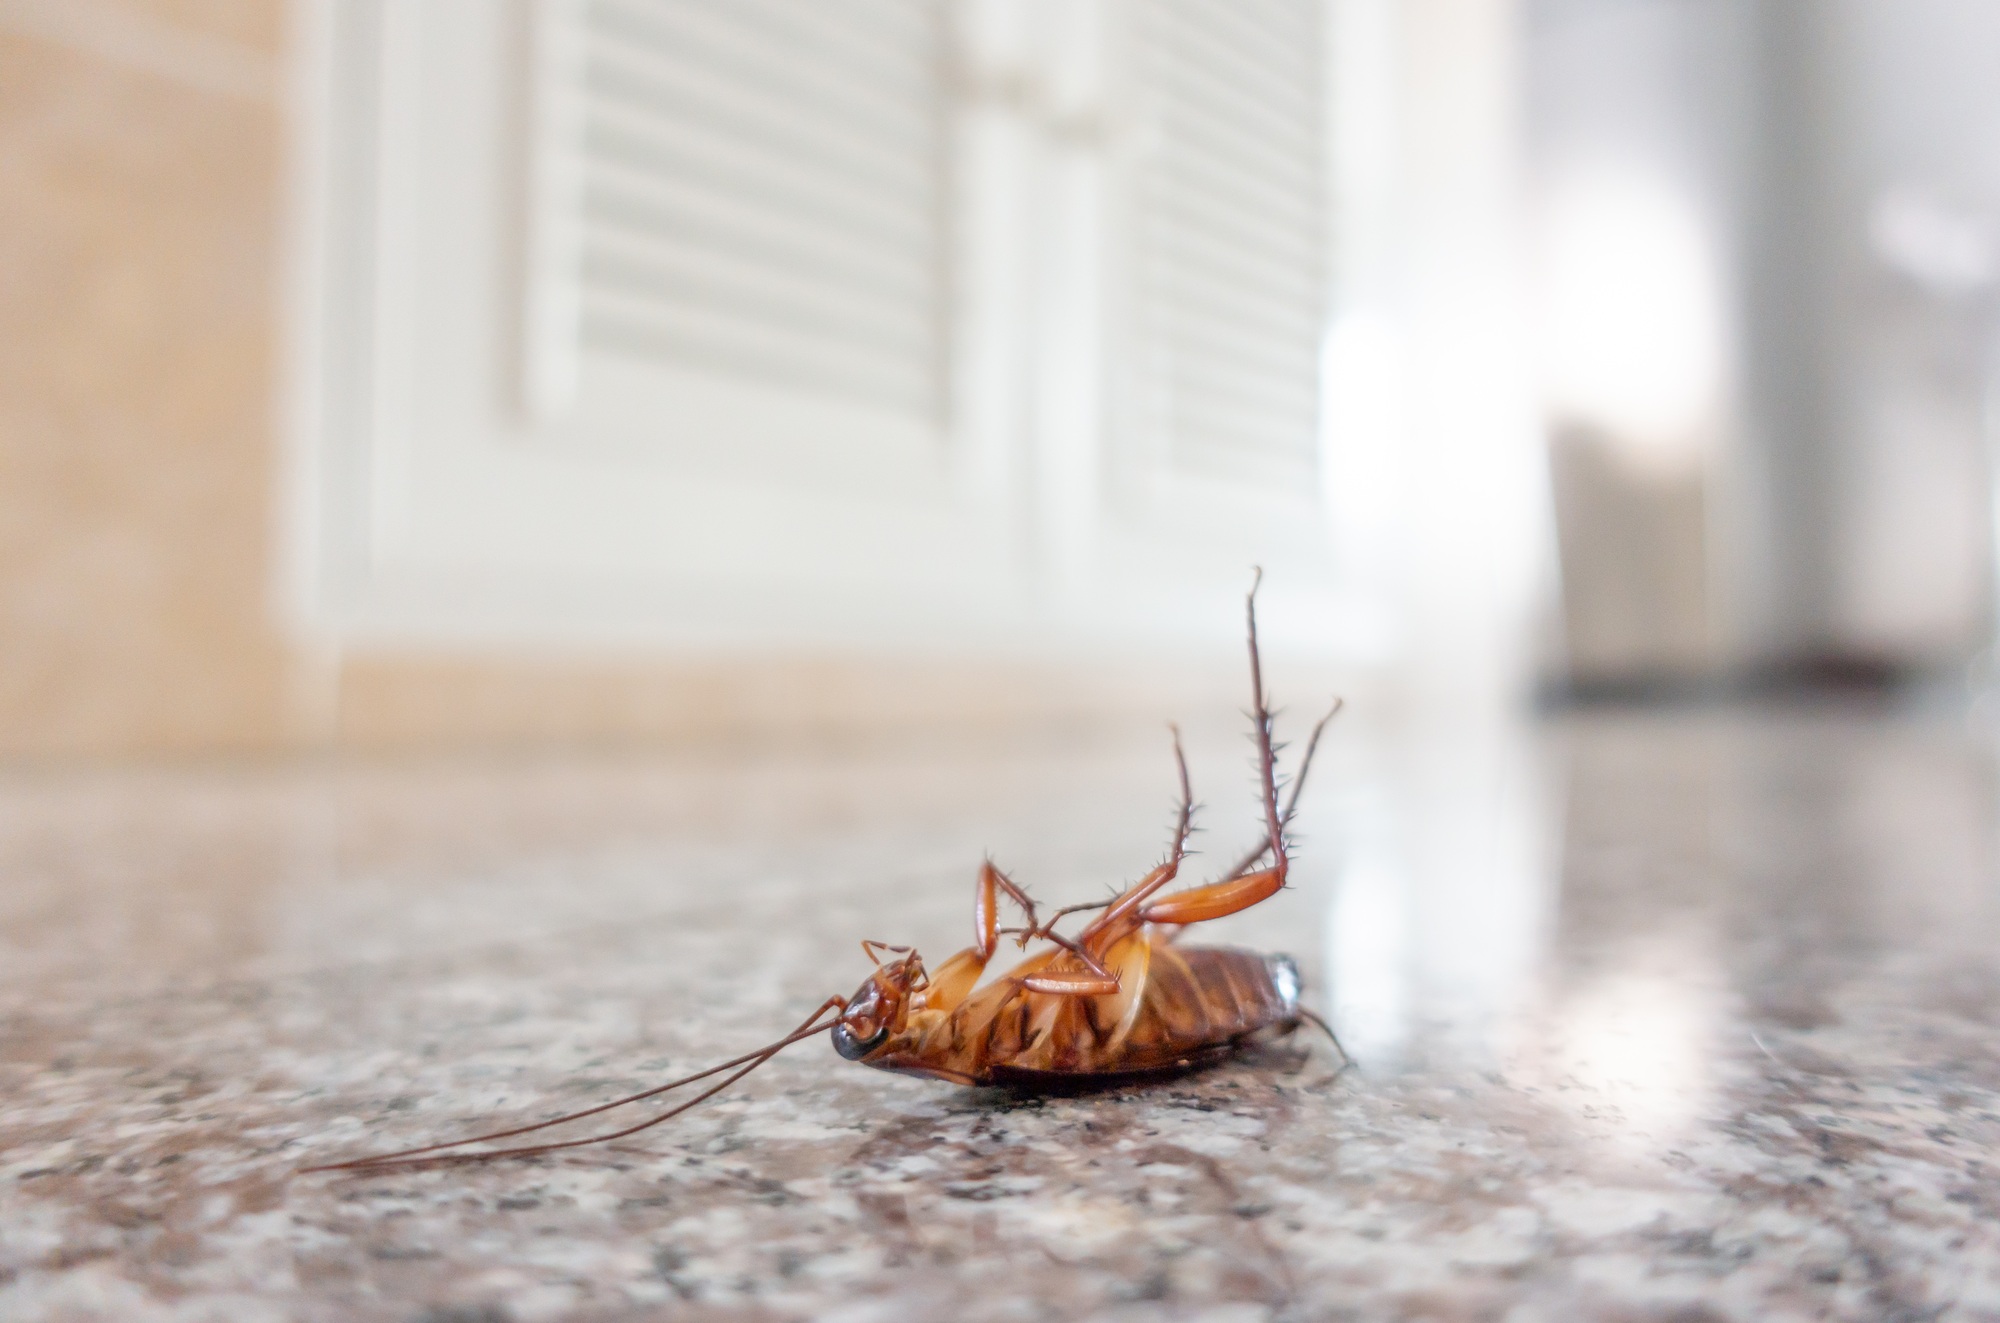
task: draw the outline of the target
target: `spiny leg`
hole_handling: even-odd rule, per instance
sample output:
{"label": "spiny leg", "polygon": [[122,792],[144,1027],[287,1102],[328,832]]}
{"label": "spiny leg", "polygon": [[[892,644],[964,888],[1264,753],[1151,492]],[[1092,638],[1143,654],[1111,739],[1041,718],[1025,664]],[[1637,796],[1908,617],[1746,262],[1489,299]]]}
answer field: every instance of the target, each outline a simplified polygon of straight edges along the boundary
{"label": "spiny leg", "polygon": [[[1320,739],[1327,726],[1344,707],[1344,700],[1336,698],[1331,708],[1314,726],[1297,770],[1294,774],[1281,818],[1281,826],[1287,829],[1296,814],[1300,798]],[[1270,852],[1271,844],[1268,836],[1254,847],[1218,880],[1226,881],[1245,875]]]}
{"label": "spiny leg", "polygon": [[1039,926],[1034,903],[1023,890],[989,860],[983,862],[975,885],[974,908],[974,944],[942,962],[931,977],[923,1008],[949,1012],[962,1003],[975,987],[996,949],[1000,930],[997,922],[999,897],[1004,894],[1023,910],[1029,927],[1015,932],[1036,933]]}
{"label": "spiny leg", "polygon": [[[1262,577],[1259,569],[1245,604],[1253,702],[1252,714],[1267,833],[1265,841],[1238,867],[1219,881],[1142,904],[1137,913],[1140,921],[1180,926],[1219,918],[1246,909],[1272,896],[1285,885],[1289,866],[1284,833],[1325,720],[1314,731],[1286,807],[1281,812],[1278,801],[1273,719],[1264,693],[1254,600]],[[1273,857],[1273,866],[1257,873],[1244,873],[1267,853]]]}
{"label": "spiny leg", "polygon": [[[1176,869],[1185,856],[1185,841],[1191,830],[1191,786],[1177,726],[1170,726],[1174,736],[1174,743],[1181,790],[1180,808],[1177,816],[1175,840],[1170,850],[1168,865]],[[1038,930],[1028,930],[1025,938],[1043,938],[1063,944],[1054,930],[1060,921],[1072,914],[1102,910],[1119,903],[1134,888],[1096,901],[1069,905],[1060,909]],[[1157,869],[1138,884],[1139,888],[1157,885]]]}
{"label": "spiny leg", "polygon": [[1043,935],[1069,953],[1083,967],[1079,970],[1043,970],[1023,977],[1020,981],[1022,986],[1030,991],[1059,996],[1106,996],[1116,993],[1121,988],[1118,976],[1105,967],[1098,958],[1072,940],[1050,932]]}
{"label": "spiny leg", "polygon": [[1255,597],[1261,583],[1262,571],[1260,566],[1256,571],[1246,604],[1248,643],[1256,734],[1263,800],[1266,814],[1269,847],[1274,859],[1274,870],[1279,873],[1281,882],[1288,865],[1283,836],[1283,824],[1277,800],[1275,754],[1272,731],[1273,719],[1265,699],[1255,612]]}
{"label": "spiny leg", "polygon": [[1172,844],[1167,860],[1113,901],[1103,913],[1079,932],[1075,943],[1099,961],[1114,943],[1139,924],[1138,911],[1150,897],[1174,880],[1185,857],[1188,836],[1191,828],[1192,800],[1191,785],[1178,727],[1171,727],[1181,793]]}
{"label": "spiny leg", "polygon": [[1055,939],[1055,927],[1063,919],[1073,914],[1105,909],[1117,901],[1118,895],[1113,895],[1097,901],[1066,906],[1055,912],[1047,922],[1038,928],[1001,930],[1008,934],[1021,934],[1023,942],[1039,938]]}
{"label": "spiny leg", "polygon": [[[1181,794],[1168,858],[1115,899],[1066,908],[1034,933],[1065,949],[1080,969],[1042,969],[1020,980],[1026,990],[1055,996],[1082,997],[1110,996],[1120,989],[1119,977],[1104,965],[1104,956],[1119,939],[1138,926],[1137,912],[1145,899],[1173,880],[1186,856],[1192,816],[1191,784],[1178,727],[1171,727]],[[1053,931],[1054,922],[1068,913],[1100,908],[1106,911],[1071,940]]]}
{"label": "spiny leg", "polygon": [[[1038,927],[1036,906],[1026,892],[988,859],[983,862],[975,891],[975,946],[989,959],[997,946],[997,903],[999,893],[1004,892],[1022,912],[1027,922],[1025,929],[1007,931],[1034,935]],[[1028,937],[1023,936],[1018,944],[1025,946]]]}
{"label": "spiny leg", "polygon": [[[964,980],[964,988],[946,1004],[934,998],[925,1003],[945,1010],[963,1000],[996,947],[998,931],[995,925],[996,890],[1002,889],[1022,908],[1028,923],[1025,929],[1014,930],[1022,947],[1034,937],[1044,937],[1072,953],[1085,968],[1077,973],[1042,973],[1025,977],[1021,983],[1031,990],[1066,995],[1104,995],[1118,990],[1118,980],[1101,963],[1070,941],[1038,922],[1035,907],[1024,892],[989,862],[983,866],[975,903],[976,947],[960,954],[940,969],[940,980],[948,968]],[[966,977],[953,968],[962,962],[970,977]]]}
{"label": "spiny leg", "polygon": [[1257,904],[1284,888],[1284,873],[1273,868],[1177,892],[1149,903],[1141,908],[1138,915],[1143,922],[1167,925],[1187,925],[1224,917]]}

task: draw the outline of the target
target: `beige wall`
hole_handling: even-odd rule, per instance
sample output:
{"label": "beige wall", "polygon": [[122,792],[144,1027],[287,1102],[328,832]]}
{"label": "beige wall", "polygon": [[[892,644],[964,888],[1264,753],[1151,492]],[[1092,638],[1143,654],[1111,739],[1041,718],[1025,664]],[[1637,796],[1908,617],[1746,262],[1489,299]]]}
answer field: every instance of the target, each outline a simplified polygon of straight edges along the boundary
{"label": "beige wall", "polygon": [[268,621],[265,579],[269,559],[280,109],[274,88],[280,29],[276,0],[61,0],[55,3],[0,3],[0,751],[30,754],[269,747],[288,737],[286,652]]}

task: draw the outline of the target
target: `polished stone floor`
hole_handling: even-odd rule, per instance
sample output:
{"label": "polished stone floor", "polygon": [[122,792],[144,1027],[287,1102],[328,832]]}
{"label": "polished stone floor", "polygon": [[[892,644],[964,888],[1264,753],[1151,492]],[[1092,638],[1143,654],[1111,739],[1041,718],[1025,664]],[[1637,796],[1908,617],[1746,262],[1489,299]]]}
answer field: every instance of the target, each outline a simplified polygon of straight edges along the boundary
{"label": "polished stone floor", "polygon": [[[293,1174],[299,1166],[590,1104],[764,1042],[864,975],[860,937],[916,943],[935,960],[966,940],[972,871],[987,850],[1048,900],[1090,898],[1158,854],[1172,779],[1160,741],[974,750],[33,772],[0,773],[0,1318],[209,1320],[980,1319],[2000,1319],[2000,826],[1993,739],[1951,719],[1822,712],[1581,715],[1525,731],[1343,732],[1306,800],[1296,888],[1218,927],[1215,940],[1293,952],[1360,1064],[1338,1075],[1323,1042],[1276,1046],[1190,1078],[1047,1100],[872,1073],[810,1041],[703,1109],[616,1145],[500,1164],[355,1176]],[[1216,857],[1251,831],[1241,740],[1219,731],[1191,749]]]}

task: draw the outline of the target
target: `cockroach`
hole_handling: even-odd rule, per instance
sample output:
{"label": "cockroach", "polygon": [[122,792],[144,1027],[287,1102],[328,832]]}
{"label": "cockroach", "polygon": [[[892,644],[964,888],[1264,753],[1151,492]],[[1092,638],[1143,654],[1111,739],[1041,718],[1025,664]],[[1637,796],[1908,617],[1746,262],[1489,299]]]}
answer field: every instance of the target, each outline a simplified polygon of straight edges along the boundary
{"label": "cockroach", "polygon": [[[1187,857],[1194,801],[1177,729],[1173,741],[1180,792],[1170,848],[1164,860],[1110,899],[1058,909],[1044,922],[1032,897],[989,859],[979,869],[973,897],[974,944],[929,970],[915,949],[871,940],[861,944],[875,968],[851,997],[831,996],[794,1030],[764,1047],[681,1079],[549,1120],[461,1139],[302,1169],[364,1171],[415,1165],[527,1156],[621,1139],[651,1128],[722,1092],[790,1045],[827,1032],[839,1056],[877,1068],[965,1085],[1047,1092],[1176,1073],[1218,1061],[1258,1038],[1290,1034],[1308,1020],[1328,1034],[1345,1067],[1349,1060],[1328,1023],[1301,1004],[1301,981],[1291,958],[1231,948],[1179,945],[1187,927],[1245,910],[1285,889],[1290,863],[1287,832],[1322,732],[1341,706],[1338,700],[1313,729],[1281,808],[1273,717],[1265,698],[1256,622],[1257,572],[1246,605],[1256,767],[1264,830],[1258,843],[1215,881],[1170,892]],[[576,1139],[465,1151],[463,1147],[516,1138],[646,1100],[719,1076],[721,1080],[659,1115],[620,1129]],[[1032,942],[1046,944],[1001,978],[979,985],[1004,936],[1024,951]],[[1023,924],[1001,928],[998,908],[1003,898],[1021,912]],[[1057,931],[1069,916],[1095,912],[1072,936]]]}

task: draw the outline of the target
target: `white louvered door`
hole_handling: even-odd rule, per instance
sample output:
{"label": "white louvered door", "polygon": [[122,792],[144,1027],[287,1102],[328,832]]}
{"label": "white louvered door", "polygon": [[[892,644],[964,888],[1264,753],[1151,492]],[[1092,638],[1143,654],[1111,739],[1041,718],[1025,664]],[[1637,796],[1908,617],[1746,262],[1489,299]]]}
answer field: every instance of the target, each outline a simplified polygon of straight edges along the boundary
{"label": "white louvered door", "polygon": [[553,360],[530,368],[550,413],[573,403],[574,359],[590,355],[741,379],[810,396],[832,397],[931,426],[943,419],[946,108],[941,9],[929,0],[846,0],[835,6],[748,0],[589,0],[545,13],[535,40],[561,53],[540,61],[543,116],[537,194],[540,231],[572,237],[542,249],[535,277],[558,288],[529,298],[553,320],[535,327],[530,349]]}
{"label": "white louvered door", "polygon": [[1290,490],[1313,485],[1319,469],[1319,362],[1327,302],[1322,4],[1315,0],[1148,0],[1133,7],[1131,90],[1143,127],[1129,216],[1136,255],[1134,299],[1143,424],[1153,436],[1157,461],[1177,474]]}
{"label": "white louvered door", "polygon": [[1109,540],[1136,539],[1127,559],[1158,538],[1239,548],[1242,555],[1294,559],[1308,575],[1324,568],[1321,365],[1330,296],[1325,5],[1318,0],[1131,0],[1119,7],[1108,94],[1123,130],[1113,145],[1106,231],[1110,402],[1105,443]]}
{"label": "white louvered door", "polygon": [[[521,0],[344,0],[316,8],[325,93],[312,424],[308,609],[335,631],[357,637],[863,642],[1025,647],[1066,640],[1233,635],[1233,599],[1253,561],[1322,607],[1340,593],[1323,526],[1319,362],[1328,292],[1321,0]],[[1189,584],[1211,589],[1214,608],[1190,607]],[[1337,605],[1307,616],[1338,634]]]}

